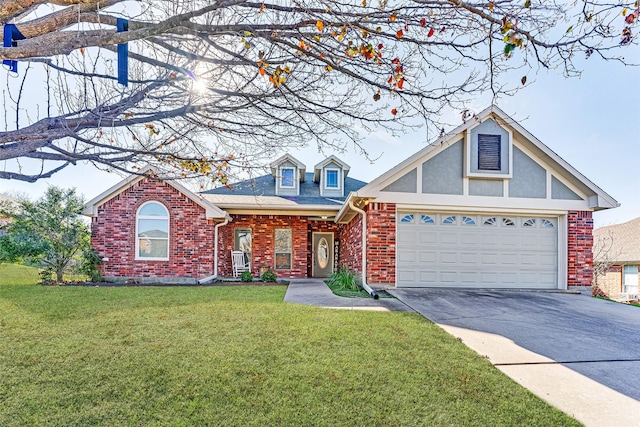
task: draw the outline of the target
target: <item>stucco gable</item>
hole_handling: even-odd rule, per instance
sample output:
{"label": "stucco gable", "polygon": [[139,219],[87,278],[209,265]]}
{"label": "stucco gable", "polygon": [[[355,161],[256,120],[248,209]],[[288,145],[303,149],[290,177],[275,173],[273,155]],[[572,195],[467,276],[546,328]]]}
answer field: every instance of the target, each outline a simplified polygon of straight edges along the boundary
{"label": "stucco gable", "polygon": [[[466,141],[468,147],[469,135],[474,134],[474,129],[481,128],[487,123],[492,123],[488,128],[499,127],[505,131],[502,139],[509,138],[508,143],[520,150],[516,160],[530,169],[540,172],[536,165],[543,167],[553,179],[555,200],[565,197],[570,200],[588,200],[587,208],[595,210],[617,207],[618,202],[593,183],[496,106],[491,106],[440,138],[381,175],[353,194],[353,197],[366,198],[379,198],[382,191],[388,192],[392,189],[399,190],[399,186],[413,169],[418,169],[417,183],[429,181],[429,177],[420,176],[421,166],[447,150],[452,154],[450,148],[462,141]],[[473,183],[474,191],[486,191],[492,194],[502,193],[494,185],[483,182]],[[521,174],[515,182],[519,189],[512,194],[528,197],[527,189],[522,187],[523,178]],[[467,169],[464,174],[466,178],[481,180],[485,177]],[[533,198],[551,197],[552,191],[547,191],[543,194],[539,189],[531,193]],[[511,169],[502,176],[498,174],[488,175],[488,178],[499,179],[511,179]],[[503,155],[509,156],[502,161],[513,162],[512,152],[503,151]],[[443,192],[454,195],[447,188],[439,189],[433,190],[439,194]],[[469,153],[467,152],[463,159],[468,163]],[[424,192],[417,188],[418,193]],[[539,181],[540,177],[533,177]]]}

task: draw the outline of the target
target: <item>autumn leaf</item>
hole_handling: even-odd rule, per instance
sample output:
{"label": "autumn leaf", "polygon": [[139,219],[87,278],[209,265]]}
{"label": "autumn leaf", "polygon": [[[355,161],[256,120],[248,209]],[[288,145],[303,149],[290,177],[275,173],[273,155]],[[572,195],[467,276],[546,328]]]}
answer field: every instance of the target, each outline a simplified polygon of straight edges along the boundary
{"label": "autumn leaf", "polygon": [[494,3],[492,0],[490,3],[489,1],[489,6],[488,6],[490,11],[492,12],[494,9],[495,4]]}
{"label": "autumn leaf", "polygon": [[526,0],[524,6],[526,8],[530,8],[531,4],[531,0]]}
{"label": "autumn leaf", "polygon": [[264,76],[266,72],[264,68],[260,67],[259,70],[260,75],[263,76]]}
{"label": "autumn leaf", "polygon": [[390,15],[389,20],[392,22],[396,21],[397,17],[396,18],[395,12],[394,14]]}
{"label": "autumn leaf", "polygon": [[316,23],[316,28],[317,26],[318,31],[322,31],[323,29],[323,22],[320,20],[319,19]]}
{"label": "autumn leaf", "polygon": [[397,31],[396,36],[398,39],[402,39],[403,37],[403,30],[401,29]]}
{"label": "autumn leaf", "polygon": [[398,81],[397,85],[399,89],[403,89],[404,82],[405,82],[404,78],[403,78]]}
{"label": "autumn leaf", "polygon": [[432,37],[434,35],[435,31],[433,28],[431,28],[428,33],[428,37]]}
{"label": "autumn leaf", "polygon": [[397,114],[397,110],[398,109],[394,108],[391,110],[391,114],[395,116]]}
{"label": "autumn leaf", "polygon": [[527,78],[528,77],[524,76],[521,78],[521,82],[523,86],[526,84]]}
{"label": "autumn leaf", "polygon": [[421,18],[420,22],[420,26],[424,28],[425,26],[426,28],[426,18],[422,17],[424,18]]}
{"label": "autumn leaf", "polygon": [[374,102],[375,101],[379,101],[381,99],[381,95],[379,90],[378,92],[373,95]]}
{"label": "autumn leaf", "polygon": [[85,55],[85,49],[83,48],[81,48],[79,49],[81,54],[84,55]]}

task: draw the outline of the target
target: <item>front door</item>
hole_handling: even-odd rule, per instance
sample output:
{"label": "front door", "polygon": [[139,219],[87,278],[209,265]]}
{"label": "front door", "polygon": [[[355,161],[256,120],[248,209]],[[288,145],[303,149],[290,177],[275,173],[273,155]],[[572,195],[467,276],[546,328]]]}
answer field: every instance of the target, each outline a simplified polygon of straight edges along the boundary
{"label": "front door", "polygon": [[312,277],[328,277],[333,271],[333,233],[313,233],[312,274]]}

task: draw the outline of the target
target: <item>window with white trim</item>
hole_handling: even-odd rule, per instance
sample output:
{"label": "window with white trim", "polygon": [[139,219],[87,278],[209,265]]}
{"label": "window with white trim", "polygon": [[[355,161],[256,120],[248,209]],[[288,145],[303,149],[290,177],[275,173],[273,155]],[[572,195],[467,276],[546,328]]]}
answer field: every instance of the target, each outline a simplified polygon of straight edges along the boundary
{"label": "window with white trim", "polygon": [[274,233],[275,263],[275,270],[290,270],[292,266],[292,229],[275,229]]}
{"label": "window with white trim", "polygon": [[165,260],[169,259],[169,212],[163,204],[154,201],[150,201],[142,205],[138,210],[136,217],[136,259],[153,260]]}
{"label": "window with white trim", "polygon": [[282,168],[281,171],[281,176],[280,187],[283,188],[295,188],[295,169],[293,168]]}
{"label": "window with white trim", "polygon": [[340,189],[340,171],[337,169],[325,169],[325,189]]}

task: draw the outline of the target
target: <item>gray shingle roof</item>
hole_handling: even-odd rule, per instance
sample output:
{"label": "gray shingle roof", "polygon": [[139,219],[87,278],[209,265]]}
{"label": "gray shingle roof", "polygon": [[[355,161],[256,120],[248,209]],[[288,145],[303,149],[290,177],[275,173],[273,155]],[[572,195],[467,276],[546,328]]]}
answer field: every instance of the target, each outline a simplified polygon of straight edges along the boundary
{"label": "gray shingle roof", "polygon": [[611,245],[609,253],[613,261],[617,263],[623,263],[640,264],[640,217],[625,223],[602,227],[594,230],[594,254],[601,252],[601,248],[603,244],[607,244]]}
{"label": "gray shingle roof", "polygon": [[[324,205],[341,206],[349,193],[358,190],[367,184],[362,181],[348,177],[345,180],[345,197],[324,197],[320,196],[320,191],[319,184],[312,181],[314,177],[312,172],[305,173],[305,181],[300,184],[300,196],[279,196],[280,198],[288,200],[300,205]],[[230,188],[223,187],[202,192],[201,194],[240,196],[276,196],[275,189],[275,180],[271,174],[232,184]]]}

